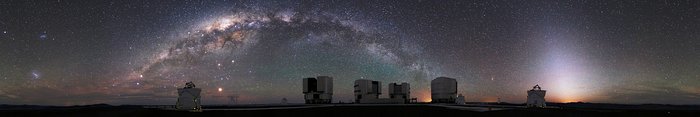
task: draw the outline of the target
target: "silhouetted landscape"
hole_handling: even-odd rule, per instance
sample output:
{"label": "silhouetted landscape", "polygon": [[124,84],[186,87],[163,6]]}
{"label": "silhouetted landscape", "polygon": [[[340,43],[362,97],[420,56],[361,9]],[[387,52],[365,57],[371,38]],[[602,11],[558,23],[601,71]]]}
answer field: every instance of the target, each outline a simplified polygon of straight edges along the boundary
{"label": "silhouetted landscape", "polygon": [[[652,104],[634,105],[612,104],[580,103],[547,103],[550,105],[559,107],[561,108],[509,108],[506,106],[524,106],[521,104],[480,104],[481,106],[468,104],[460,106],[469,107],[478,107],[485,109],[490,107],[495,110],[485,111],[466,110],[436,106],[431,106],[435,104],[383,105],[339,104],[327,106],[303,108],[310,106],[321,106],[319,105],[293,104],[281,105],[277,104],[269,105],[265,105],[203,106],[204,112],[193,112],[163,109],[153,107],[167,107],[170,105],[150,105],[146,106],[132,105],[127,105],[115,106],[104,104],[77,106],[44,106],[22,105],[0,105],[0,114],[5,115],[38,116],[88,116],[111,117],[182,116],[266,116],[287,117],[291,116],[338,117],[377,116],[425,117],[438,115],[461,116],[542,116],[547,117],[551,116],[564,117],[589,116],[643,117],[650,116],[669,116],[674,117],[683,116],[687,116],[691,117],[700,114],[700,106],[696,105],[672,105]],[[505,106],[507,108],[496,109]],[[283,107],[283,109],[275,109],[275,108]]]}
{"label": "silhouetted landscape", "polygon": [[700,117],[700,0],[0,0],[0,117],[48,116],[71,117],[237,117],[241,116],[264,117],[465,117],[479,116],[490,117],[645,117]]}

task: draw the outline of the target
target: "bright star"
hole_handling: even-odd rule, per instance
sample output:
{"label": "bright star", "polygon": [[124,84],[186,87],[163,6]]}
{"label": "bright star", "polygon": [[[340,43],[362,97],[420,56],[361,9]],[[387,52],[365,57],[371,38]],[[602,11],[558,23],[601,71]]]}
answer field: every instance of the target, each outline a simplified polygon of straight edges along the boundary
{"label": "bright star", "polygon": [[34,79],[38,79],[39,77],[39,75],[37,73],[33,72],[32,73]]}
{"label": "bright star", "polygon": [[37,70],[32,70],[30,73],[32,79],[40,79],[41,75],[39,71]]}
{"label": "bright star", "polygon": [[41,39],[42,40],[46,40],[48,37],[47,32],[45,31],[43,32],[39,35],[40,40]]}

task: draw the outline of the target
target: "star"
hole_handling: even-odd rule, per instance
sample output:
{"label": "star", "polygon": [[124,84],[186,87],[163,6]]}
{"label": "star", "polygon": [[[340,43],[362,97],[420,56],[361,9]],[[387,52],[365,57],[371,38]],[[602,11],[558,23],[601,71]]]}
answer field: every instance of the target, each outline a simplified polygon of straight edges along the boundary
{"label": "star", "polygon": [[48,35],[46,31],[45,31],[41,33],[40,32],[39,39],[42,40],[46,40],[48,37]]}
{"label": "star", "polygon": [[40,79],[41,77],[41,73],[37,70],[30,70],[32,71],[28,74],[30,74],[30,78],[34,80]]}
{"label": "star", "polygon": [[34,80],[35,79],[39,79],[40,77],[38,73],[37,72],[33,72],[31,73]]}

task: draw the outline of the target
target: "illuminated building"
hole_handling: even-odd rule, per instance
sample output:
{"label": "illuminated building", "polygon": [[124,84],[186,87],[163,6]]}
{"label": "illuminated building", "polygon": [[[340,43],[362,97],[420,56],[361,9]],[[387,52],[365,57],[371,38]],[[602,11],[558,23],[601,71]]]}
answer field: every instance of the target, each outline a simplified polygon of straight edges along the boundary
{"label": "illuminated building", "polygon": [[303,90],[305,102],[307,104],[318,104],[331,103],[332,99],[333,91],[333,78],[328,76],[319,76],[316,78],[304,78],[303,81]]}
{"label": "illuminated building", "polygon": [[527,99],[526,106],[529,107],[537,107],[541,108],[546,106],[545,98],[546,90],[541,90],[541,86],[537,85],[533,87],[533,89],[527,91],[528,94]]}

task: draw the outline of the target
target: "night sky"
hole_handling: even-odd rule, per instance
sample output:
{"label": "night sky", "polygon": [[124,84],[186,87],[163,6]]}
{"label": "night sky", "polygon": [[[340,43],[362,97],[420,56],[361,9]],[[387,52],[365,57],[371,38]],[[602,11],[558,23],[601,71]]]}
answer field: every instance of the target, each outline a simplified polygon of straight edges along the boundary
{"label": "night sky", "polygon": [[279,103],[283,97],[291,103],[303,103],[302,78],[323,75],[334,77],[334,101],[350,102],[352,98],[352,82],[358,79],[382,80],[385,93],[388,82],[410,82],[412,96],[421,101],[430,101],[430,80],[442,76],[458,79],[458,90],[471,102],[494,102],[498,100],[514,103],[524,103],[527,91],[537,84],[547,91],[547,100],[553,102],[586,102],[636,104],[647,103],[678,104],[700,104],[700,2],[695,0],[655,0],[651,1],[631,0],[492,0],[476,1],[468,0],[332,1],[328,0],[310,1],[243,1],[229,0],[203,1],[119,0],[109,1],[86,0],[1,0],[0,5],[0,104],[75,105],[103,103],[112,104],[176,104],[176,88],[184,87],[185,82],[192,81],[203,90],[203,104],[228,104],[228,95],[239,95],[239,103],[247,104],[266,103]]}

